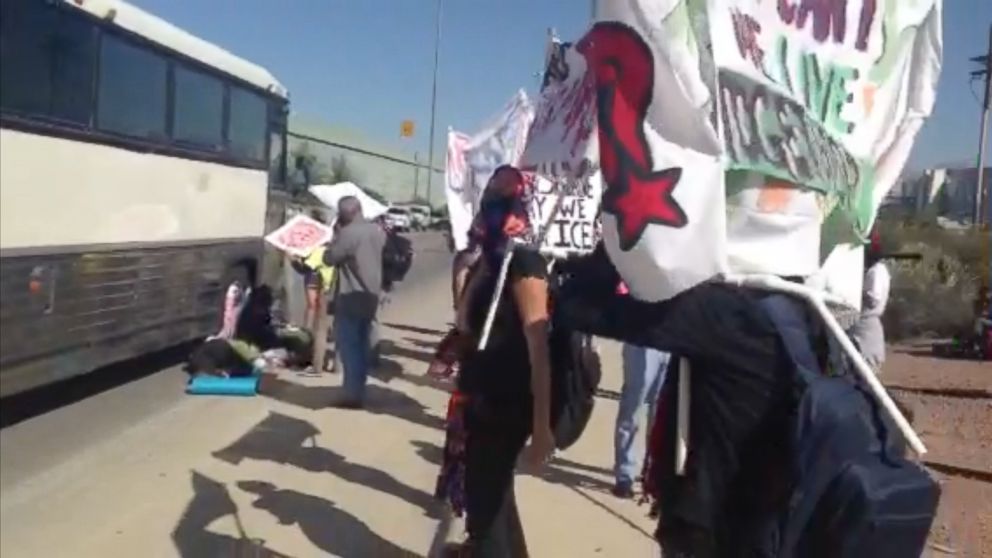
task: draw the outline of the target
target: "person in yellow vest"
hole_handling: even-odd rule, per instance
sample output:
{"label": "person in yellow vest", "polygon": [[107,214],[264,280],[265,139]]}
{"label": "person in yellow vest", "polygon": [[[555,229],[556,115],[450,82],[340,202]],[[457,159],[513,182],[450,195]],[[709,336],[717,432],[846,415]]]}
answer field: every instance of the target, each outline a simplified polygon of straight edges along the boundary
{"label": "person in yellow vest", "polygon": [[329,364],[333,372],[335,362],[328,363],[326,357],[330,320],[327,312],[329,299],[332,295],[336,276],[336,268],[325,264],[323,259],[326,248],[322,246],[312,251],[307,257],[297,261],[296,267],[303,273],[307,291],[307,312],[305,318],[305,325],[313,334],[314,340],[312,362],[313,368],[318,371],[326,371]]}

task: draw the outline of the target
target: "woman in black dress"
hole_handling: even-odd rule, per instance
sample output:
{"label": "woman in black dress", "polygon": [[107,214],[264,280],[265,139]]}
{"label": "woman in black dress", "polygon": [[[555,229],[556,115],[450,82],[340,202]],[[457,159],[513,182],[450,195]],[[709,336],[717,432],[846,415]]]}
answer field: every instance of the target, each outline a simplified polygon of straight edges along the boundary
{"label": "woman in black dress", "polygon": [[[464,355],[458,381],[458,392],[465,398],[464,423],[466,430],[464,461],[464,482],[467,540],[462,555],[476,557],[521,557],[528,555],[514,496],[514,471],[521,451],[529,465],[539,466],[548,460],[554,448],[550,414],[550,367],[548,345],[548,290],[547,263],[536,251],[521,245],[515,248],[493,326],[486,347]],[[519,170],[509,166],[497,168],[490,182],[472,232],[473,239],[481,248],[480,268],[472,274],[458,309],[458,328],[477,341],[482,331],[505,251],[518,239],[529,235],[530,228],[522,199],[524,180]]]}

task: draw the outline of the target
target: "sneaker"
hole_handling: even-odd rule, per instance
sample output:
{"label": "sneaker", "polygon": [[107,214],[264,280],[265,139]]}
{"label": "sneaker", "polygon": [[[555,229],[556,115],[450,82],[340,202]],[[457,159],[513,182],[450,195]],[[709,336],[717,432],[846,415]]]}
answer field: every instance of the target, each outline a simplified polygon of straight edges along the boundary
{"label": "sneaker", "polygon": [[612,490],[612,494],[617,497],[623,499],[633,499],[635,495],[632,481],[618,481]]}

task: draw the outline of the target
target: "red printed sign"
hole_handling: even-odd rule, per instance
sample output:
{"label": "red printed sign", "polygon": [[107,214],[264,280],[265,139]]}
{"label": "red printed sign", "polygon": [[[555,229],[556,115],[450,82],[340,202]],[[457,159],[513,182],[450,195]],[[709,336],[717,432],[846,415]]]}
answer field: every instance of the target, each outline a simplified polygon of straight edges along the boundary
{"label": "red printed sign", "polygon": [[267,236],[265,240],[272,245],[281,250],[290,254],[302,257],[309,255],[316,248],[329,242],[333,235],[331,228],[305,215],[297,215],[284,225]]}

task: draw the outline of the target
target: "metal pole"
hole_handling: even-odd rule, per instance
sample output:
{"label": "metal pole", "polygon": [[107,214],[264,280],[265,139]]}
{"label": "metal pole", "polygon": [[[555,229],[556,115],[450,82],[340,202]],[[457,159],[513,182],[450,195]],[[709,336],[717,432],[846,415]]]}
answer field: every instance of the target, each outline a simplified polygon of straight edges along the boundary
{"label": "metal pole", "polygon": [[990,110],[990,104],[992,104],[992,25],[989,27],[989,43],[985,61],[985,93],[983,105],[983,114],[981,120],[981,128],[977,168],[977,180],[975,198],[974,223],[977,227],[982,222],[983,214],[985,162]]}
{"label": "metal pole", "polygon": [[414,171],[415,175],[414,190],[414,199],[418,198],[419,190],[419,161],[418,159],[419,153],[415,151],[414,156]]}
{"label": "metal pole", "polygon": [[436,109],[438,67],[442,9],[442,0],[436,0],[436,15],[434,60],[430,123],[429,134],[429,144],[427,186],[427,195],[428,205],[432,205],[431,200],[432,180],[434,172],[435,115]]}

